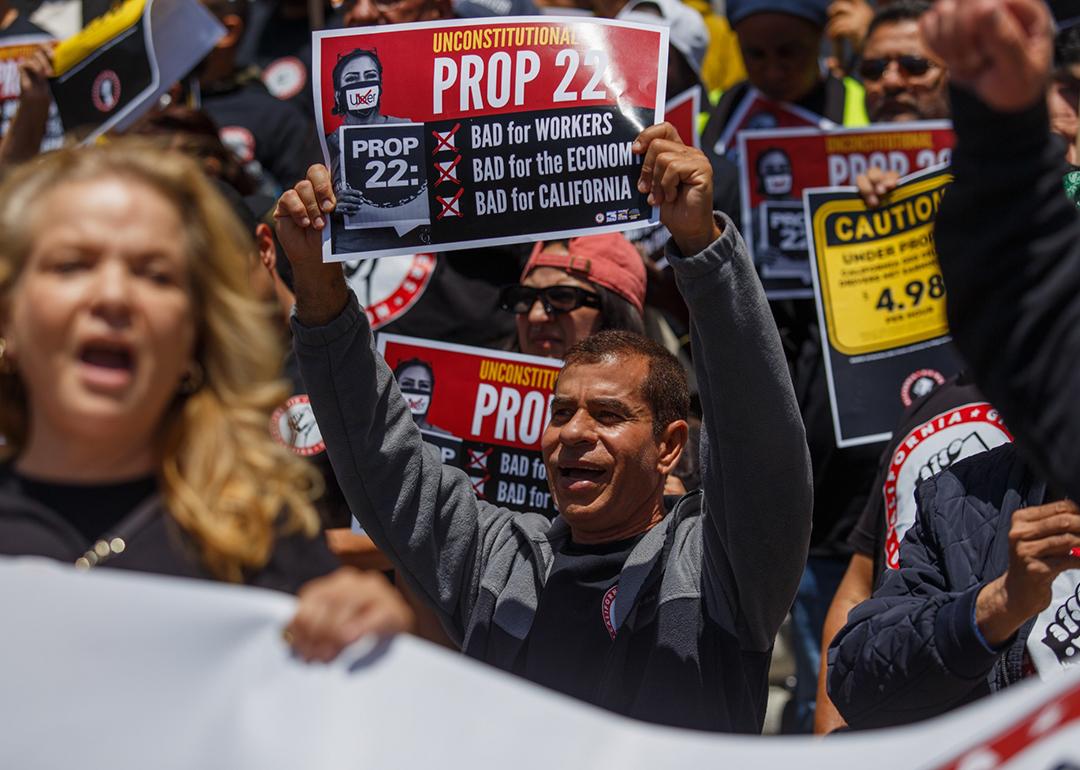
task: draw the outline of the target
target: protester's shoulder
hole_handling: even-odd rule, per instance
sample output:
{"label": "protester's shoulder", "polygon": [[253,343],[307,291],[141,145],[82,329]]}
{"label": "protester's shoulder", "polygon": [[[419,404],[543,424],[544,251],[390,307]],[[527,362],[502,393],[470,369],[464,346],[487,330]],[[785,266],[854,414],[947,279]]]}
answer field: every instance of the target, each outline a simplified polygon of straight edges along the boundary
{"label": "protester's shoulder", "polygon": [[701,531],[705,502],[704,493],[700,489],[688,493],[675,500],[668,515],[671,519],[668,537],[669,543],[669,559],[684,560],[689,556],[691,561],[700,561],[692,557],[699,557],[701,553]]}
{"label": "protester's shoulder", "polygon": [[886,451],[886,456],[890,455],[909,435],[923,428],[935,420],[956,410],[966,407],[979,408],[982,418],[991,418],[996,414],[974,382],[963,373],[943,382],[924,395],[917,398],[905,409]]}
{"label": "protester's shoulder", "polygon": [[703,563],[703,539],[702,535],[704,496],[700,489],[680,497],[668,513],[667,529],[664,546],[664,573],[661,590],[661,599],[688,598],[700,594]]}

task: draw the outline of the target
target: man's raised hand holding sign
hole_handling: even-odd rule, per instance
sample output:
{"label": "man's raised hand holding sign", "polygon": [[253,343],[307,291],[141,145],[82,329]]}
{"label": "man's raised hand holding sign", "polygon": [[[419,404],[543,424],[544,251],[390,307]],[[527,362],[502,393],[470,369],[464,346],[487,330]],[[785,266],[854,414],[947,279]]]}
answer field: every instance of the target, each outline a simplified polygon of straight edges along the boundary
{"label": "man's raised hand holding sign", "polygon": [[[319,165],[280,199],[276,214],[281,241],[293,263],[297,301],[294,341],[304,382],[348,505],[383,552],[407,575],[465,653],[541,684],[620,713],[663,724],[739,732],[760,732],[772,642],[798,586],[809,539],[811,496],[808,452],[780,341],[761,286],[741,238],[726,215],[712,212],[712,168],[702,152],[683,146],[670,124],[641,131],[633,150],[644,158],[638,189],[660,207],[661,220],[673,234],[667,255],[693,319],[696,371],[703,407],[702,488],[667,506],[663,483],[686,445],[689,395],[685,374],[674,357],[650,340],[627,332],[600,331],[569,350],[553,393],[551,418],[541,436],[542,456],[559,516],[514,512],[477,499],[466,473],[443,464],[437,450],[425,445],[389,368],[374,349],[366,318],[346,288],[340,265],[322,263],[320,233],[336,200],[328,171]],[[351,613],[348,586],[332,585],[302,597],[303,622],[291,627],[298,651],[326,658],[350,640],[340,626]]]}

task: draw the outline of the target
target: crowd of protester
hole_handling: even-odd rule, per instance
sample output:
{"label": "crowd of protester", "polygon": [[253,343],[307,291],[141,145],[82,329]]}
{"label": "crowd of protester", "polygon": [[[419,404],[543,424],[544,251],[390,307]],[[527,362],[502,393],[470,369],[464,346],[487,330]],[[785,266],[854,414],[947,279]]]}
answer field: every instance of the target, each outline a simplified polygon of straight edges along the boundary
{"label": "crowd of protester", "polygon": [[[291,0],[202,0],[226,32],[203,63],[126,133],[87,147],[40,152],[49,112],[50,47],[44,46],[20,66],[21,95],[0,147],[0,554],[254,585],[299,594],[298,612],[283,633],[301,658],[326,662],[363,635],[414,632],[530,681],[627,716],[665,725],[741,733],[762,731],[775,638],[788,617],[797,673],[785,729],[821,733],[905,724],[938,715],[1032,676],[1047,677],[1080,661],[1080,511],[1075,504],[1080,422],[1075,391],[1080,243],[1078,140],[1080,25],[1036,0],[726,0],[564,0],[542,9],[528,0],[348,0],[332,7]],[[321,232],[353,193],[334,185],[318,146],[311,96],[311,29],[566,10],[669,27],[668,93],[702,89],[701,151],[667,123],[645,128],[633,145],[643,164],[638,187],[660,211],[662,243],[610,234],[425,255],[425,289],[404,309],[379,319],[364,313],[380,282],[415,267],[413,255],[324,264]],[[813,300],[768,300],[741,235],[739,168],[717,143],[750,88],[845,126],[952,119],[957,137],[951,184],[934,227],[951,331],[967,369],[912,403],[887,442],[840,449],[833,430],[821,332]],[[445,465],[401,391],[431,395],[432,371],[411,360],[392,372],[373,345],[386,332],[563,360],[541,448],[558,517],[511,511],[478,498],[466,473]],[[874,167],[855,181],[868,208],[887,203],[900,177]],[[977,425],[971,445],[935,444],[935,424],[963,409]],[[28,19],[32,8],[0,0],[0,40],[42,31]],[[911,440],[928,441],[934,462],[897,480],[889,465]],[[341,61],[334,77],[379,78],[382,66],[372,52]],[[298,450],[268,429],[272,414],[318,439]]]}

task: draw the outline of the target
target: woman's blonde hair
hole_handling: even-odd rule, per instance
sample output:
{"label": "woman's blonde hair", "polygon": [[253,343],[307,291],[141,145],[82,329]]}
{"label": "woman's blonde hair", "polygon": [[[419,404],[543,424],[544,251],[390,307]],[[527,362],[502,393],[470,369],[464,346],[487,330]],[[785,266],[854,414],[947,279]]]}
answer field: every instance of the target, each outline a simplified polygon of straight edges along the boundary
{"label": "woman's blonde hair", "polygon": [[[270,413],[290,392],[279,376],[284,354],[282,336],[266,306],[255,299],[250,283],[254,244],[222,196],[191,159],[129,140],[104,145],[49,153],[10,173],[0,186],[0,319],[5,316],[34,241],[33,223],[45,226],[49,215],[36,207],[49,192],[67,183],[119,179],[148,186],[176,206],[187,235],[196,337],[195,358],[205,374],[202,386],[189,395],[179,394],[161,420],[159,480],[168,512],[197,542],[205,565],[217,578],[236,582],[267,563],[277,534],[300,532],[314,537],[319,521],[311,500],[320,490],[321,478],[312,466],[272,440],[268,428]],[[18,455],[28,435],[29,409],[23,385],[14,366],[0,366],[0,437],[0,460]]]}

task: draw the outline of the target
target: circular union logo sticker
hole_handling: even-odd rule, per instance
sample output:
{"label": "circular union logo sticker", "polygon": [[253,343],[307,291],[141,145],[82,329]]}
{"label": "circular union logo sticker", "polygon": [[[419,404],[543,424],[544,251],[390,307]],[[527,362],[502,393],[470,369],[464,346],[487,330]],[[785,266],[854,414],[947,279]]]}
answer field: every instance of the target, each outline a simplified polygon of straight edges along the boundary
{"label": "circular union logo sticker", "polygon": [[114,70],[105,70],[98,74],[93,83],[91,91],[92,104],[101,112],[111,112],[119,102],[121,91],[121,81]]}

